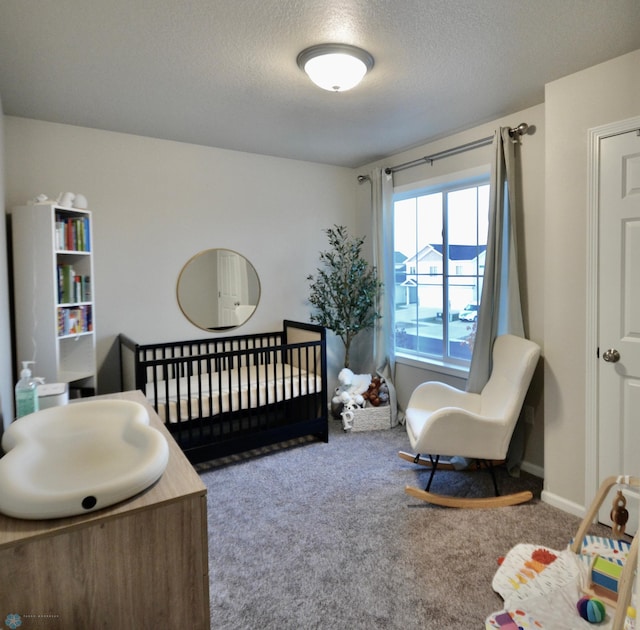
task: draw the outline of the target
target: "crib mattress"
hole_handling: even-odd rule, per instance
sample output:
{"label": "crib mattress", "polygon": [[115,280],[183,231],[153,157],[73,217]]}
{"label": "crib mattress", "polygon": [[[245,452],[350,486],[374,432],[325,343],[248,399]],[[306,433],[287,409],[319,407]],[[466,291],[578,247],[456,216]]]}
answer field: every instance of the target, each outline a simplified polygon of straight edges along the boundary
{"label": "crib mattress", "polygon": [[318,393],[322,391],[322,378],[317,375],[285,363],[247,366],[219,372],[206,373],[178,379],[162,380],[155,383],[147,383],[145,393],[147,398],[153,405],[157,405],[157,414],[167,423],[174,423],[202,417],[207,417],[229,412],[260,407],[308,394]]}

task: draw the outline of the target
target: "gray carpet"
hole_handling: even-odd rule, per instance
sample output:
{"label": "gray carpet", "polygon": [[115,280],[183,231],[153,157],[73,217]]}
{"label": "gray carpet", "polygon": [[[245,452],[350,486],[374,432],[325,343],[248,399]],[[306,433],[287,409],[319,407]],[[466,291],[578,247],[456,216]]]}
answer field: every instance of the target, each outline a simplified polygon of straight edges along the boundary
{"label": "gray carpet", "polygon": [[[198,467],[208,491],[208,507],[211,625],[214,630],[275,629],[403,629],[463,630],[484,628],[484,618],[501,607],[501,598],[490,588],[498,559],[517,543],[524,542],[560,549],[566,546],[578,527],[579,519],[538,501],[542,481],[524,473],[520,479],[509,478],[502,470],[498,480],[503,492],[531,488],[537,497],[528,504],[498,509],[460,510],[430,506],[404,494],[405,484],[425,487],[427,471],[397,458],[397,451],[410,449],[404,427],[383,431],[344,434],[338,421],[331,420],[330,443],[311,442],[289,448],[275,448]],[[431,491],[476,496],[478,486],[488,496],[492,494],[489,475],[485,472],[437,472]],[[594,530],[606,534],[607,528],[600,526]]]}

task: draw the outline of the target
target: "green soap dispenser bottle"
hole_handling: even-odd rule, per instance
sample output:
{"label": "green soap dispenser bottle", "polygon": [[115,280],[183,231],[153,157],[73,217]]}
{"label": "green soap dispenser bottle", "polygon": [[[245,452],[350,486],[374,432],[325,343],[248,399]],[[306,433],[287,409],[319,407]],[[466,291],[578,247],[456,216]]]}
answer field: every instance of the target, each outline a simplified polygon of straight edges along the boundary
{"label": "green soap dispenser bottle", "polygon": [[20,375],[20,379],[16,385],[15,390],[16,412],[17,418],[39,411],[39,406],[37,388],[38,383],[37,379],[33,378],[29,365],[34,363],[34,361],[22,361],[23,368]]}

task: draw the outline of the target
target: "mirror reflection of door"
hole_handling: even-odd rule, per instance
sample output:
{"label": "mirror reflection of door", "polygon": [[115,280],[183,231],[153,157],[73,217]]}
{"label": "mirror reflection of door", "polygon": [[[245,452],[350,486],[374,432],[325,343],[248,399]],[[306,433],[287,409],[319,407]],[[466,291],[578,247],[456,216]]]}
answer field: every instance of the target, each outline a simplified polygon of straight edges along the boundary
{"label": "mirror reflection of door", "polygon": [[177,292],[178,303],[184,315],[195,325],[207,331],[224,330],[234,328],[245,323],[254,312],[260,298],[260,283],[255,269],[246,258],[234,251],[225,249],[212,249],[201,252],[190,259],[183,268],[178,279]]}
{"label": "mirror reflection of door", "polygon": [[[217,250],[218,311],[218,323],[222,326],[237,326],[236,308],[243,304],[247,304],[248,297],[243,298],[242,294],[248,295],[247,285],[246,260],[231,250]],[[244,274],[241,270],[243,267]]]}

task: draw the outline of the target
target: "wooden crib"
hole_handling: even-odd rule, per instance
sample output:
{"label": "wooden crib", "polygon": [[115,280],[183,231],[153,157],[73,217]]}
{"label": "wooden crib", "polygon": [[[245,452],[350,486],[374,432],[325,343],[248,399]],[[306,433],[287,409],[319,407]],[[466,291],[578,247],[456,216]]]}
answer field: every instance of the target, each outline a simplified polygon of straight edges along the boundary
{"label": "wooden crib", "polygon": [[312,434],[326,443],[328,438],[326,355],[326,332],[321,326],[284,320],[282,331],[235,336],[152,344],[138,344],[124,334],[120,334],[122,390],[141,389],[191,462],[197,463]]}

